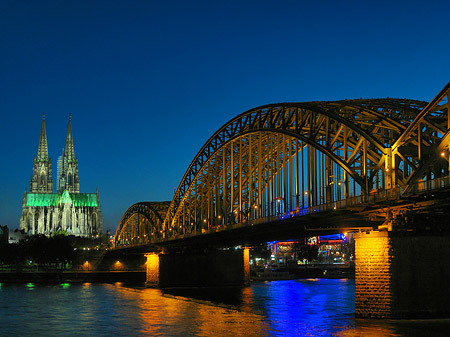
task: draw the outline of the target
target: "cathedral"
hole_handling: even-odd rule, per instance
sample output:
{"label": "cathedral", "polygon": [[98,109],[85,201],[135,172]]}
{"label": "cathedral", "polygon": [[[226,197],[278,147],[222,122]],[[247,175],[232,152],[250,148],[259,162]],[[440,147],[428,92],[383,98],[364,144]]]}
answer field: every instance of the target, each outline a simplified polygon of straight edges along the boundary
{"label": "cathedral", "polygon": [[25,191],[23,201],[22,214],[20,220],[20,228],[30,235],[39,234],[51,235],[55,232],[64,233],[71,235],[86,237],[97,234],[101,234],[103,228],[99,197],[99,193],[80,193],[80,187],[78,169],[78,160],[75,156],[70,114],[65,145],[62,155],[58,159],[56,189],[56,193],[53,193],[52,163],[49,157],[45,124],[45,115],[43,115],[41,130],[37,154],[33,163],[33,171],[30,183],[29,192]]}

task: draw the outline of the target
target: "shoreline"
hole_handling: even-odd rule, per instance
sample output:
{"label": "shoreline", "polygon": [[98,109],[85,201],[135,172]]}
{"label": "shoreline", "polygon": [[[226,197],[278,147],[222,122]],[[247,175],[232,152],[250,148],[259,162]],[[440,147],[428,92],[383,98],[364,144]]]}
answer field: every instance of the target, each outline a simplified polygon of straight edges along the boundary
{"label": "shoreline", "polygon": [[[140,283],[145,284],[146,280],[146,271],[88,271],[84,270],[74,271],[61,271],[55,270],[53,271],[0,271],[0,283],[26,283],[49,284],[72,283],[113,283],[117,282],[134,283]],[[251,275],[251,282],[267,281],[318,278],[328,279],[332,278],[339,279],[354,279],[354,269],[339,267],[335,268],[325,265],[321,267],[317,265],[313,267],[303,268],[299,268],[295,270],[286,270],[280,273],[271,271],[258,275],[255,274]]]}
{"label": "shoreline", "polygon": [[0,272],[0,283],[31,283],[46,284],[69,283],[113,283],[117,282],[138,283],[145,283],[146,279],[146,271],[54,271],[12,272],[4,272]]}

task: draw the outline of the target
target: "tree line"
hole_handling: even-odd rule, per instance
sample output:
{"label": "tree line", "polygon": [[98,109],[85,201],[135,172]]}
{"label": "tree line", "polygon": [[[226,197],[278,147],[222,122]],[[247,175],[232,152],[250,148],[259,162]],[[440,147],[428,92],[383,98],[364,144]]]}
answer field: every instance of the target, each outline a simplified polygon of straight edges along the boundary
{"label": "tree line", "polygon": [[101,236],[98,238],[82,238],[73,236],[57,235],[50,237],[43,235],[33,235],[17,243],[10,244],[6,243],[0,243],[0,271],[31,271],[62,270],[71,269],[72,262],[78,249],[104,249],[108,247],[107,237]]}

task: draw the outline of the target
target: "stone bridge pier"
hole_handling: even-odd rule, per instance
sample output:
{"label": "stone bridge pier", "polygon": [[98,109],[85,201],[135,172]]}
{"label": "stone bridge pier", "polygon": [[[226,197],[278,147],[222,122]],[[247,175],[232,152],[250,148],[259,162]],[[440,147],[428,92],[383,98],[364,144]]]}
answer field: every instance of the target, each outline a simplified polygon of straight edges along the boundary
{"label": "stone bridge pier", "polygon": [[356,317],[373,318],[435,318],[450,317],[450,234],[446,232],[431,232],[397,231],[378,231],[362,232],[354,235],[355,241],[355,309]]}
{"label": "stone bridge pier", "polygon": [[233,286],[240,286],[250,283],[249,248],[242,249],[193,251],[173,252],[149,253],[145,255],[147,259],[146,266],[147,275],[145,284],[149,287],[169,288],[184,287],[210,287]]}

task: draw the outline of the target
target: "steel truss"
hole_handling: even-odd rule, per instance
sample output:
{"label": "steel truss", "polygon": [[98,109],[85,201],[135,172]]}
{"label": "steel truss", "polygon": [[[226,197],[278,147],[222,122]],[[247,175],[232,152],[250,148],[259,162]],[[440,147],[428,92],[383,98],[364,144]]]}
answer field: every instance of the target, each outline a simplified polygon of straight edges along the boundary
{"label": "steel truss", "polygon": [[143,244],[162,237],[163,220],[169,206],[170,202],[141,202],[133,205],[126,211],[120,222],[116,232],[114,241],[116,247],[123,246]]}
{"label": "steel truss", "polygon": [[159,239],[167,239],[182,235],[193,235],[212,230],[223,230],[238,224],[245,224],[278,214],[299,215],[309,207],[342,200],[361,194],[399,187],[408,194],[411,184],[419,180],[430,180],[449,174],[448,154],[450,141],[450,117],[448,111],[450,83],[429,103],[403,99],[368,99],[321,102],[271,104],[252,109],[239,115],[224,125],[209,139],[196,156],[186,172],[165,214],[153,228],[159,233]]}

